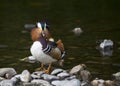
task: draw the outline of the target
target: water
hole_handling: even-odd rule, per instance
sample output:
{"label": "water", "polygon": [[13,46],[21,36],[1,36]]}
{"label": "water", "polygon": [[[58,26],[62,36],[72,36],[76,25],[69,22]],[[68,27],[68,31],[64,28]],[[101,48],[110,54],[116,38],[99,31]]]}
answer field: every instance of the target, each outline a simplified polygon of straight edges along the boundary
{"label": "water", "polygon": [[[119,12],[120,7],[120,5],[119,7],[120,1],[118,0],[100,0],[98,1],[94,0],[88,1],[90,0],[65,0],[67,1],[63,0],[58,1],[54,0],[20,0],[18,1],[14,0],[8,1],[10,0],[4,0],[0,1],[0,34],[0,67],[14,67],[17,71],[19,74],[23,69],[27,69],[32,72],[33,70],[39,66],[39,64],[31,64],[23,62],[20,62],[19,59],[21,59],[27,56],[31,55],[29,49],[32,43],[31,39],[30,38],[29,32],[24,31],[24,24],[29,23],[34,23],[38,21],[44,20],[48,22],[50,26],[51,32],[56,40],[60,38],[61,38],[65,45],[66,51],[65,61],[64,68],[67,69],[79,64],[84,63],[88,66],[88,70],[90,70],[93,75],[93,77],[97,77],[105,79],[107,79],[111,78],[111,74],[120,71],[120,53],[119,55],[120,49],[120,26],[119,28],[120,22],[119,23],[120,17],[120,10]],[[95,47],[96,47],[96,41],[100,39],[104,39],[107,38],[113,40],[115,45],[114,44],[114,49],[113,56],[111,57],[102,57]],[[76,27],[80,27],[83,29],[84,33],[82,33],[80,37],[77,37],[70,31]]]}

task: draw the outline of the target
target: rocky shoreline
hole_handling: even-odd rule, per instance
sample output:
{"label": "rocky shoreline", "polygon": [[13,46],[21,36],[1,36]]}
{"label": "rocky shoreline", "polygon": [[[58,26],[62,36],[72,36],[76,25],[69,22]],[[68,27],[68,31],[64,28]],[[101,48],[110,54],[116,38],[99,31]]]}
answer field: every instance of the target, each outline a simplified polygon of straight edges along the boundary
{"label": "rocky shoreline", "polygon": [[50,74],[47,74],[42,71],[36,71],[32,73],[30,73],[27,69],[22,71],[22,73],[21,74],[17,74],[17,73],[14,68],[0,68],[0,86],[120,86],[120,72],[116,73],[112,75],[114,77],[113,80],[106,80],[95,78],[97,79],[91,80],[92,75],[91,74],[87,69],[86,65],[84,64],[80,64],[76,66],[69,70],[66,70],[58,68],[53,69]]}

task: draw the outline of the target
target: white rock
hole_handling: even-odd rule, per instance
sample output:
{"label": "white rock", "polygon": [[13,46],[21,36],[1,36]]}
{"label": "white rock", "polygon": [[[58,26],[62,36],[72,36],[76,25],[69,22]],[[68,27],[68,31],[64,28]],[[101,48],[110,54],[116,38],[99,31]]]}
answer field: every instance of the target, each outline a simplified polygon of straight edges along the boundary
{"label": "white rock", "polygon": [[52,85],[59,86],[80,86],[81,83],[80,82],[78,79],[73,79],[71,80],[61,80],[63,81],[58,80],[52,81]]}
{"label": "white rock", "polygon": [[0,81],[5,80],[5,78],[1,77],[0,76]]}
{"label": "white rock", "polygon": [[101,42],[100,47],[101,48],[106,48],[104,47],[109,46],[113,47],[113,41],[106,39],[105,38],[103,42]]}
{"label": "white rock", "polygon": [[66,72],[63,72],[56,75],[59,77],[64,78],[70,76],[70,74]]}
{"label": "white rock", "polygon": [[83,69],[87,66],[85,64],[82,64],[78,65],[74,67],[70,70],[70,74],[75,74],[79,72],[80,71],[85,70]]}
{"label": "white rock", "polygon": [[59,77],[52,75],[47,74],[43,74],[41,77],[45,80],[49,81],[54,80],[60,79],[59,78]]}
{"label": "white rock", "polygon": [[42,77],[37,75],[32,74],[31,75],[32,79],[40,79]]}
{"label": "white rock", "polygon": [[64,79],[68,80],[76,79],[76,76],[75,75],[71,76]]}
{"label": "white rock", "polygon": [[20,80],[20,74],[19,74],[17,75],[16,75],[9,80],[13,81],[15,83]]}
{"label": "white rock", "polygon": [[80,78],[84,81],[89,81],[91,78],[91,73],[87,70],[84,70],[80,71]]}
{"label": "white rock", "polygon": [[16,69],[10,68],[0,68],[0,77],[5,76],[4,78],[10,79],[12,77],[17,74],[15,70]]}
{"label": "white rock", "polygon": [[42,71],[35,71],[37,72],[33,72],[32,74],[40,76],[45,73]]}
{"label": "white rock", "polygon": [[51,86],[53,85],[49,85],[51,84],[47,81],[40,79],[36,80],[32,80],[31,83],[40,84],[42,84],[39,86]]}
{"label": "white rock", "polygon": [[76,36],[78,36],[83,32],[81,28],[80,27],[76,27],[78,28],[75,28],[72,30]]}
{"label": "white rock", "polygon": [[91,85],[94,86],[105,86],[104,83],[105,81],[102,79],[96,79],[92,81],[91,80]]}
{"label": "white rock", "polygon": [[0,82],[0,86],[15,86],[15,83],[13,81],[9,80],[4,80]]}
{"label": "white rock", "polygon": [[24,70],[21,74],[20,76],[20,80],[23,82],[29,82],[31,78],[30,72],[28,70]]}
{"label": "white rock", "polygon": [[50,73],[53,75],[55,75],[65,70],[61,69],[55,69]]}
{"label": "white rock", "polygon": [[120,82],[120,72],[118,72],[112,75],[115,79],[115,80],[119,80]]}

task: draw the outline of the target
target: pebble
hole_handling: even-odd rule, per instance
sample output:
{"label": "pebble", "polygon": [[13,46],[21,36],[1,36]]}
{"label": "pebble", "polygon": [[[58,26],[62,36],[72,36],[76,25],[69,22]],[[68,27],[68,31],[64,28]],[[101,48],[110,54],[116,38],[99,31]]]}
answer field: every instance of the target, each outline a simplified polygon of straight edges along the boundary
{"label": "pebble", "polygon": [[53,75],[55,75],[59,73],[65,71],[62,69],[57,68],[59,69],[55,69],[50,73]]}
{"label": "pebble", "polygon": [[49,81],[54,80],[58,80],[59,78],[59,77],[52,75],[47,74],[43,74],[41,77],[45,80]]}
{"label": "pebble", "polygon": [[16,69],[10,68],[0,68],[0,77],[6,76],[4,78],[10,79],[11,78],[15,75],[17,74],[15,70]]}
{"label": "pebble", "polygon": [[72,74],[76,74],[80,71],[85,69],[86,67],[86,65],[85,64],[81,64],[79,65],[78,65],[72,68],[69,73]]}
{"label": "pebble", "polygon": [[78,28],[75,28],[72,30],[76,36],[78,36],[83,32],[81,28],[80,27],[76,27]]}
{"label": "pebble", "polygon": [[112,75],[115,79],[116,80],[120,80],[120,72],[118,72]]}
{"label": "pebble", "polygon": [[11,80],[4,80],[0,82],[0,86],[15,86],[15,83]]}
{"label": "pebble", "polygon": [[91,85],[94,86],[105,86],[104,83],[105,81],[102,79],[97,79],[99,78],[96,79],[92,81],[91,80]]}
{"label": "pebble", "polygon": [[66,72],[63,72],[56,75],[61,78],[65,78],[69,76],[70,76],[70,74]]}
{"label": "pebble", "polygon": [[31,78],[30,72],[28,70],[24,70],[21,74],[20,76],[20,80],[23,82],[29,82]]}
{"label": "pebble", "polygon": [[[30,82],[38,85],[39,83],[39,86],[53,86],[47,81],[42,79],[37,80],[39,79],[35,79]],[[40,84],[41,84],[42,85],[40,85]]]}
{"label": "pebble", "polygon": [[85,81],[89,81],[91,78],[91,73],[87,70],[83,70],[81,71],[80,72],[80,76],[81,80]]}
{"label": "pebble", "polygon": [[105,86],[115,86],[115,85],[114,81],[108,80],[105,81]]}
{"label": "pebble", "polygon": [[32,79],[38,79],[43,78],[41,76],[45,73],[42,71],[35,71],[37,72],[33,72],[31,75]]}
{"label": "pebble", "polygon": [[76,79],[71,79],[73,80],[63,80],[59,81],[61,80],[52,81],[51,84],[57,86],[80,86],[81,82],[80,84],[80,80]]}

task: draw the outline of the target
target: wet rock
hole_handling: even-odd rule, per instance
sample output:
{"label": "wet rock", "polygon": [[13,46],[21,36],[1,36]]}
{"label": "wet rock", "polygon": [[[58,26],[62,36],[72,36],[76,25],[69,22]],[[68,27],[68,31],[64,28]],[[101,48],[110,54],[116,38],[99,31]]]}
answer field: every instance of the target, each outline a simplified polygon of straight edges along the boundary
{"label": "wet rock", "polygon": [[91,82],[82,81],[81,84],[81,86],[91,86],[90,83]]}
{"label": "wet rock", "polygon": [[16,75],[9,80],[11,80],[15,83],[18,83],[16,82],[20,81],[20,74],[18,75]]}
{"label": "wet rock", "polygon": [[55,69],[50,73],[53,75],[55,75],[64,71],[63,69]]}
{"label": "wet rock", "polygon": [[35,79],[31,81],[31,83],[36,84],[38,86],[52,86],[49,82],[42,79],[37,79],[39,80]]}
{"label": "wet rock", "polygon": [[103,57],[104,56],[112,56],[113,51],[112,47],[113,49],[113,41],[109,39],[106,39],[102,40],[96,43],[100,44],[95,48],[99,50]]}
{"label": "wet rock", "polygon": [[5,80],[5,78],[1,77],[0,76],[0,81]]}
{"label": "wet rock", "polygon": [[36,71],[38,72],[33,72],[31,75],[32,79],[38,79],[43,78],[41,76],[46,73],[42,72],[44,71]]}
{"label": "wet rock", "polygon": [[91,82],[91,86],[98,86],[98,80],[94,80],[92,81]]}
{"label": "wet rock", "polygon": [[115,82],[110,80],[106,80],[105,82],[105,86],[115,86]]}
{"label": "wet rock", "polygon": [[69,73],[72,74],[76,74],[81,71],[85,69],[86,67],[86,65],[85,64],[81,64],[79,65],[78,65],[72,68]]}
{"label": "wet rock", "polygon": [[29,82],[31,78],[30,72],[28,70],[24,70],[21,74],[20,76],[20,80],[23,82]]}
{"label": "wet rock", "polygon": [[33,72],[32,74],[40,76],[44,74],[46,74],[42,71],[35,71],[37,72]]}
{"label": "wet rock", "polygon": [[105,86],[104,83],[105,81],[102,79],[96,79],[92,81],[91,82],[91,86]]}
{"label": "wet rock", "polygon": [[47,74],[43,74],[41,77],[45,80],[49,81],[54,80],[58,80],[59,78],[59,77],[52,75]]}
{"label": "wet rock", "polygon": [[22,83],[18,83],[20,84],[16,86],[41,86],[34,83],[28,82],[24,82]]}
{"label": "wet rock", "polygon": [[81,36],[79,35],[83,32],[81,28],[80,27],[76,27],[78,28],[75,28],[72,30],[76,36]]}
{"label": "wet rock", "polygon": [[13,76],[17,74],[15,70],[16,69],[10,68],[0,68],[0,77],[3,77],[9,79],[13,77]]}
{"label": "wet rock", "polygon": [[74,75],[71,76],[67,77],[66,76],[65,80],[69,80],[76,79],[76,76]]}
{"label": "wet rock", "polygon": [[91,77],[91,73],[87,70],[84,70],[80,71],[80,79],[84,81],[90,81]]}
{"label": "wet rock", "polygon": [[120,82],[120,72],[118,72],[112,75],[114,78],[114,80],[119,80]]}
{"label": "wet rock", "polygon": [[71,80],[60,80],[62,81],[58,80],[52,81],[51,84],[57,86],[80,86],[81,83],[80,82],[78,79],[73,79]]}
{"label": "wet rock", "polygon": [[4,80],[0,82],[0,86],[15,86],[15,83],[11,80]]}
{"label": "wet rock", "polygon": [[70,76],[70,74],[66,72],[62,72],[62,73],[57,74],[57,76],[63,79],[69,76]]}
{"label": "wet rock", "polygon": [[115,86],[120,86],[120,72],[118,72],[112,75],[114,80]]}

